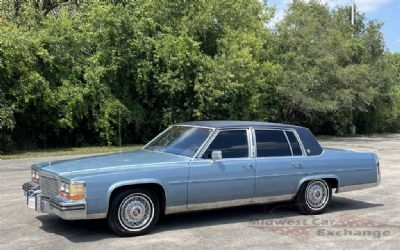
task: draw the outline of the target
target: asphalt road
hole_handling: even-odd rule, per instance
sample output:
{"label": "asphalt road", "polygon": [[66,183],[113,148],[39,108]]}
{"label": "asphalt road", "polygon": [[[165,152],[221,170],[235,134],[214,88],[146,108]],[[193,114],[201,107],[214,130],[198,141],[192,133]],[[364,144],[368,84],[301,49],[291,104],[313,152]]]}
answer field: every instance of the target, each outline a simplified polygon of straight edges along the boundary
{"label": "asphalt road", "polygon": [[320,142],[325,146],[364,151],[377,152],[381,160],[382,181],[380,187],[335,195],[328,211],[324,214],[316,216],[307,216],[301,215],[287,203],[251,206],[166,216],[151,234],[132,238],[119,238],[113,235],[104,220],[80,221],[64,221],[55,216],[40,214],[27,208],[20,185],[30,178],[30,164],[41,159],[0,161],[0,249],[24,249],[28,248],[39,249],[108,249],[112,248],[149,249],[161,248],[178,249],[199,249],[234,248],[259,249],[280,248],[313,249],[317,248],[354,249],[400,249],[400,134],[368,137],[331,139]]}

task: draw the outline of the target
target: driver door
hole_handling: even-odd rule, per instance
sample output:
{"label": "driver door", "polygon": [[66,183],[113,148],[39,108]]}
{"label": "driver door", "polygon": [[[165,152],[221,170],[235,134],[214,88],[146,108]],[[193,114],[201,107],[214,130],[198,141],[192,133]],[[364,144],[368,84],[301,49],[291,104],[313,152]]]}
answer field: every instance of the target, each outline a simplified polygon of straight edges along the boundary
{"label": "driver door", "polygon": [[[188,190],[188,208],[216,207],[221,206],[233,205],[250,202],[254,195],[255,181],[255,158],[251,157],[250,145],[251,141],[250,131],[247,129],[228,129],[219,131],[200,158],[195,158],[190,164],[190,170]],[[211,152],[219,149],[222,153],[222,159],[215,162],[211,158]]]}

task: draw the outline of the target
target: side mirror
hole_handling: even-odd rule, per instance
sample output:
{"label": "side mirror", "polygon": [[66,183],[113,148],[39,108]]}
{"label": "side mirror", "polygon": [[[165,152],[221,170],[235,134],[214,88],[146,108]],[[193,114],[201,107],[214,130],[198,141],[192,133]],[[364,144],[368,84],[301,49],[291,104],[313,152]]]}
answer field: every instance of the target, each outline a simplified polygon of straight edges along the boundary
{"label": "side mirror", "polygon": [[214,150],[216,151],[212,151],[211,158],[213,161],[213,163],[215,163],[219,160],[222,159],[222,151],[218,150]]}

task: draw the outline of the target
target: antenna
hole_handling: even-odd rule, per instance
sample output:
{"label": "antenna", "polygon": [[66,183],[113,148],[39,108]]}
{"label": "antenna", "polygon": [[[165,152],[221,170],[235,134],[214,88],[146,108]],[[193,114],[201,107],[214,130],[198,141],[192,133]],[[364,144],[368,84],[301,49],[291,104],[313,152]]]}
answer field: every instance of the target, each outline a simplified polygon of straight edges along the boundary
{"label": "antenna", "polygon": [[121,152],[121,146],[122,142],[121,133],[121,113],[119,109],[118,114],[118,130],[119,138],[119,142],[120,154]]}
{"label": "antenna", "polygon": [[352,0],[351,13],[351,23],[354,27],[355,21],[355,4],[354,0]]}

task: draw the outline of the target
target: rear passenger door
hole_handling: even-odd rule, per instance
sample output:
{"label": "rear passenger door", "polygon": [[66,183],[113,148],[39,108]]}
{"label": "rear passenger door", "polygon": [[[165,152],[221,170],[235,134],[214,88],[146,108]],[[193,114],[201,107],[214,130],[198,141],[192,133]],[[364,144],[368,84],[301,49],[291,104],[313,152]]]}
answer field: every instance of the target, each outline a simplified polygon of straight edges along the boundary
{"label": "rear passenger door", "polygon": [[292,130],[270,129],[253,129],[256,143],[256,176],[255,199],[265,197],[278,196],[275,198],[289,199],[294,192],[300,180],[306,173],[304,161],[304,151],[301,147],[296,133]]}

